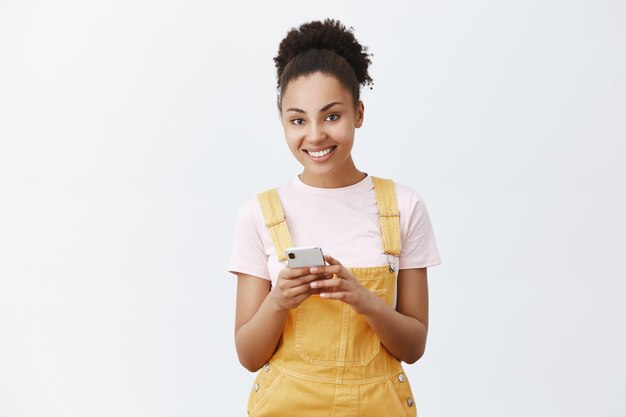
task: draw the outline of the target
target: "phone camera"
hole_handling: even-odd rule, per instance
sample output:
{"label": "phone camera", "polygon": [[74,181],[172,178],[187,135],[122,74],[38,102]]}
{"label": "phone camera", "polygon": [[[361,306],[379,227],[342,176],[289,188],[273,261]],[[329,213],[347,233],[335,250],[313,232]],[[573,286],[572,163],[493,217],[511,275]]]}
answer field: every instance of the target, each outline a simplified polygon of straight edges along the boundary
{"label": "phone camera", "polygon": [[295,255],[293,252],[289,252],[288,255],[289,259],[295,259],[296,256]]}

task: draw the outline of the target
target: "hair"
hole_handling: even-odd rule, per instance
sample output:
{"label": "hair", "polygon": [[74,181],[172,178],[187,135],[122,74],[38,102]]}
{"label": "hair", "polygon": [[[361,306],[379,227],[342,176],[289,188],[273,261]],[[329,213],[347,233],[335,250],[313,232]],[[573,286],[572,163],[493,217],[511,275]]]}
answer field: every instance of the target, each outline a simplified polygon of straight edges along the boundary
{"label": "hair", "polygon": [[361,45],[354,36],[352,27],[348,29],[338,20],[327,19],[322,22],[316,21],[305,23],[296,28],[292,28],[281,42],[279,46],[278,54],[274,59],[277,70],[278,109],[281,110],[282,98],[289,82],[301,76],[305,76],[318,72],[333,76],[352,94],[354,107],[358,104],[360,97],[360,87],[366,85],[373,86],[373,81],[368,72],[368,68],[371,62],[367,47]]}

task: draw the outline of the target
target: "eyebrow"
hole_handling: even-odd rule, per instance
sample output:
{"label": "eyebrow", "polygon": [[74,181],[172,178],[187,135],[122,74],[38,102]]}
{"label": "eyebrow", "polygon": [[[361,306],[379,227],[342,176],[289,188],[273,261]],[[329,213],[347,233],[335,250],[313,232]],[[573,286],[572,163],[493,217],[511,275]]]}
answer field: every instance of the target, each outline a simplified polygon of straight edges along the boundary
{"label": "eyebrow", "polygon": [[[343,105],[343,103],[335,101],[326,105],[322,108],[321,108],[319,112],[324,112],[326,111],[335,105],[340,104],[338,105]],[[292,107],[288,109],[285,112],[292,111],[299,113],[305,114],[307,113],[303,110],[298,108]]]}

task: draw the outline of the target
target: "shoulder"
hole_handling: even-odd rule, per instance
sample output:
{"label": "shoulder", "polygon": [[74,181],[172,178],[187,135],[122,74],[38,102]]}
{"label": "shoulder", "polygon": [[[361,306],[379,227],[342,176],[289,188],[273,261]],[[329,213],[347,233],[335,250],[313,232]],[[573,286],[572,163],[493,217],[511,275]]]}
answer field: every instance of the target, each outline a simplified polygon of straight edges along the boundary
{"label": "shoulder", "polygon": [[404,206],[407,207],[416,208],[425,206],[424,200],[421,195],[416,192],[413,188],[407,185],[400,183],[394,181],[398,203],[400,207]]}
{"label": "shoulder", "polygon": [[240,221],[253,221],[263,223],[263,218],[261,206],[259,200],[260,195],[269,191],[277,190],[280,197],[282,197],[286,194],[293,192],[291,188],[286,184],[276,187],[269,187],[258,192],[253,196],[249,197],[239,208],[237,214],[237,219]]}
{"label": "shoulder", "polygon": [[237,214],[237,218],[245,218],[252,217],[258,209],[258,204],[257,197],[256,195],[253,197],[249,197],[239,208]]}
{"label": "shoulder", "polygon": [[264,223],[261,209],[258,203],[257,196],[255,196],[247,199],[239,208],[236,215],[236,222],[239,227],[245,229],[255,229],[259,234]]}

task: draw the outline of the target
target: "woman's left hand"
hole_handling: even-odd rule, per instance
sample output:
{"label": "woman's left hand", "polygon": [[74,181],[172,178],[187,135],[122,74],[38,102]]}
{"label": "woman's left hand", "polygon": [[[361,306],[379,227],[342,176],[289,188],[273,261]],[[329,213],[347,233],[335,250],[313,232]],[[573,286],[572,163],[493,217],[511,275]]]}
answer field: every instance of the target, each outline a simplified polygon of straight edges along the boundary
{"label": "woman's left hand", "polygon": [[324,255],[325,260],[330,265],[315,267],[311,267],[311,273],[318,273],[333,274],[332,278],[314,281],[310,283],[311,287],[318,290],[320,297],[330,299],[339,300],[348,304],[358,313],[366,315],[373,306],[372,299],[375,295],[371,291],[364,287],[358,279],[346,268],[337,260],[328,255]]}

